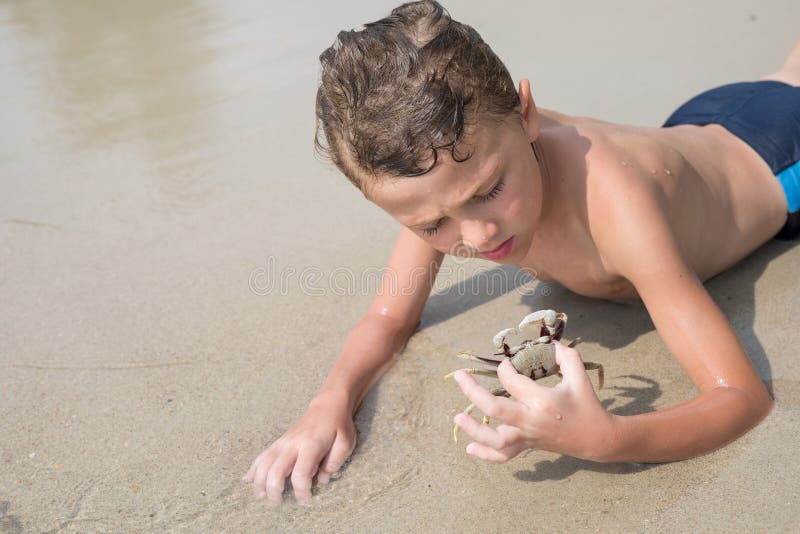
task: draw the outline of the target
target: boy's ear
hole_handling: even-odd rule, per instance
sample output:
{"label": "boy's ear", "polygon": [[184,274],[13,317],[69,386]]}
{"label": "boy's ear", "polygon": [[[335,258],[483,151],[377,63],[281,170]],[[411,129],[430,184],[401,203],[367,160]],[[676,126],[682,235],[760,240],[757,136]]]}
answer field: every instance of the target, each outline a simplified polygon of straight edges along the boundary
{"label": "boy's ear", "polygon": [[520,114],[523,121],[523,126],[528,134],[529,140],[532,142],[538,138],[540,131],[540,117],[531,94],[530,87],[530,82],[526,79],[522,79],[519,83]]}

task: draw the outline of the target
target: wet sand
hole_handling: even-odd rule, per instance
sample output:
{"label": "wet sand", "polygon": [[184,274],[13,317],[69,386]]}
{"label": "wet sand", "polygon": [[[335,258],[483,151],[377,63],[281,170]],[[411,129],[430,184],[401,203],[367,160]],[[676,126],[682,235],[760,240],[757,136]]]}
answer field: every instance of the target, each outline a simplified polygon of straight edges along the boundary
{"label": "wet sand", "polygon": [[[11,1],[0,4],[0,94],[4,116],[0,143],[0,532],[259,531],[279,532],[498,531],[792,531],[800,521],[797,444],[800,373],[794,359],[800,338],[793,322],[800,312],[797,276],[800,248],[775,241],[708,285],[778,400],[772,416],[745,437],[710,456],[664,465],[600,464],[534,451],[501,466],[475,462],[451,441],[451,417],[467,403],[456,387],[440,377],[458,366],[457,349],[484,347],[492,333],[533,309],[553,307],[570,313],[570,336],[582,336],[584,358],[606,364],[607,386],[599,396],[615,414],[661,409],[691,397],[694,389],[665,348],[640,304],[615,304],[581,298],[557,286],[512,282],[506,295],[484,282],[489,275],[514,280],[514,269],[452,262],[424,313],[422,327],[358,413],[359,447],[340,479],[316,493],[311,508],[257,502],[239,478],[259,452],[297,419],[321,383],[347,331],[369,304],[370,273],[384,265],[398,226],[312,153],[313,112],[318,56],[339,30],[382,17],[394,3],[349,1],[311,7],[259,2],[75,2]],[[737,0],[674,5],[624,2],[541,4],[450,2],[454,18],[473,24],[506,62],[514,78],[530,77],[538,105],[633,124],[658,125],[674,107],[699,90],[776,71],[797,37],[800,3],[784,0],[761,4]]]}

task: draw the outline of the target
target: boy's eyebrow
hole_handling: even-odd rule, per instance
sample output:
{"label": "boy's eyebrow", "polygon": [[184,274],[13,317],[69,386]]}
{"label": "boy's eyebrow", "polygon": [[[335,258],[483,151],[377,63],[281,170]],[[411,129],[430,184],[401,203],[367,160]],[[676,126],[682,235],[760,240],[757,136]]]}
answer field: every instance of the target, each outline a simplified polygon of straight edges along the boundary
{"label": "boy's eyebrow", "polygon": [[[461,204],[462,206],[477,196],[478,191],[484,188],[490,182],[494,184],[500,165],[496,164],[488,175],[487,179],[481,181],[470,193],[468,201]],[[439,216],[431,220],[414,224],[408,226],[412,228],[424,228],[434,226],[443,216]]]}

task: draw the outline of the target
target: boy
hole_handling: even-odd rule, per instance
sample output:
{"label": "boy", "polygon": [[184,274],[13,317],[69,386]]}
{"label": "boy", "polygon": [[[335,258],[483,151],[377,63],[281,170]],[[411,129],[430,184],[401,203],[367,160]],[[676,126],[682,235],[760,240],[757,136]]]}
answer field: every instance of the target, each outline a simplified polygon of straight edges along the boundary
{"label": "boy", "polygon": [[485,413],[503,423],[495,429],[462,413],[454,420],[473,440],[466,452],[488,461],[503,462],[531,447],[603,462],[664,462],[705,454],[739,437],[768,414],[773,403],[729,324],[701,283],[735,264],[775,235],[792,239],[800,227],[800,43],[781,70],[760,82],[727,86],[705,93],[680,108],[662,128],[630,127],[536,109],[527,79],[516,90],[507,70],[473,29],[452,20],[439,4],[430,1],[404,5],[362,31],[340,33],[336,44],[321,54],[322,78],[317,99],[318,145],[365,195],[404,225],[387,267],[401,286],[390,292],[388,277],[366,315],[351,332],[324,385],[300,421],[257,457],[243,479],[254,484],[255,493],[279,502],[288,476],[299,503],[309,502],[313,476],[323,485],[338,471],[355,446],[353,416],[362,398],[414,332],[443,254],[457,250],[533,271],[543,281],[555,281],[580,294],[600,298],[642,298],[660,335],[698,389],[697,398],[663,411],[632,416],[613,416],[600,405],[576,350],[556,345],[564,380],[551,389],[518,375],[507,361],[499,366],[499,380],[514,398],[494,397],[465,372],[455,373],[462,391]]}

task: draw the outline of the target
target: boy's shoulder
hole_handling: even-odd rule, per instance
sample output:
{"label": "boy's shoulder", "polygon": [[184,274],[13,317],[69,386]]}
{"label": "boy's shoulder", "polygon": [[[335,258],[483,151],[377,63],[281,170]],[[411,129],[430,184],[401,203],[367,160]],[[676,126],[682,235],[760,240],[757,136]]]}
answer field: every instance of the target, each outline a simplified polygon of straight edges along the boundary
{"label": "boy's shoulder", "polygon": [[620,226],[625,213],[615,210],[626,210],[622,202],[637,202],[637,196],[646,194],[642,188],[647,186],[636,179],[632,163],[628,161],[625,140],[612,125],[595,120],[558,115],[558,122],[544,121],[540,140],[545,156],[542,170],[548,184],[545,190],[547,209],[545,218],[537,230],[537,236],[528,261],[543,280],[556,281],[582,295],[605,298],[635,298],[632,288],[623,278],[623,274],[608,259],[608,240],[617,241],[625,237]]}
{"label": "boy's shoulder", "polygon": [[614,212],[624,211],[632,202],[641,201],[643,196],[654,196],[664,181],[671,181],[672,173],[669,169],[670,150],[652,134],[652,129],[630,127],[592,119],[569,117],[549,132],[555,156],[554,183],[558,184],[560,201],[573,205],[587,226],[604,221]]}
{"label": "boy's shoulder", "polygon": [[[561,116],[558,125],[547,131],[553,149],[554,182],[557,186],[556,200],[560,208],[554,211],[552,224],[569,228],[568,235],[564,235],[572,244],[566,252],[581,263],[588,279],[578,283],[582,293],[597,296],[633,296],[630,285],[624,282],[626,271],[618,262],[619,252],[639,229],[656,224],[663,215],[663,206],[659,205],[659,192],[662,178],[672,178],[664,173],[668,150],[644,129],[632,128],[596,120]],[[643,244],[648,248],[656,247],[657,243]],[[661,169],[660,173],[652,174],[652,169]]]}

